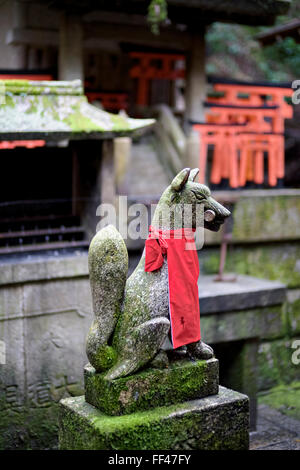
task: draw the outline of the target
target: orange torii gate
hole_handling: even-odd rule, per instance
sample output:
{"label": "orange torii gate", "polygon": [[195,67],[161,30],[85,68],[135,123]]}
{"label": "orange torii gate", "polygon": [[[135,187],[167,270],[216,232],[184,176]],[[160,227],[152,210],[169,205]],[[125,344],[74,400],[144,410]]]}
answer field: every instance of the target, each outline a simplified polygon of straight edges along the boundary
{"label": "orange torii gate", "polygon": [[18,141],[0,141],[0,149],[6,149],[4,150],[10,149],[14,149],[17,147],[24,147],[29,149],[39,147],[43,147],[47,143],[43,140],[20,140]]}
{"label": "orange torii gate", "polygon": [[[216,184],[220,184],[222,179],[228,179],[230,187],[236,188],[245,186],[250,172],[250,179],[257,184],[262,184],[264,179],[264,152],[268,153],[268,184],[272,187],[276,186],[278,179],[284,178],[284,138],[282,134],[262,133],[253,132],[253,129],[249,129],[247,125],[239,124],[198,123],[193,125],[193,129],[200,134],[199,177],[200,183],[205,183],[205,178],[207,163],[208,146],[213,144],[214,148],[211,172],[209,179],[210,183]],[[240,151],[240,159],[238,156],[238,151]]]}
{"label": "orange torii gate", "polygon": [[[209,96],[206,103],[210,110],[206,115],[207,122],[215,127],[210,128],[206,126],[197,126],[196,130],[200,133],[204,143],[208,142],[214,145],[213,162],[213,167],[211,175],[211,182],[219,184],[221,173],[223,178],[229,177],[229,183],[231,187],[244,186],[247,180],[261,185],[264,180],[264,153],[268,154],[268,186],[275,186],[284,176],[284,119],[292,118],[293,108],[286,102],[286,98],[292,96],[293,90],[285,86],[275,86],[263,84],[227,83],[214,83],[214,90],[220,96]],[[231,171],[227,174],[221,171],[220,165],[224,167],[223,159],[234,162],[236,161],[233,155],[225,155],[224,150],[226,146],[235,152],[239,151],[239,176],[237,185],[236,171],[232,172],[231,165],[226,166]],[[204,167],[202,174],[205,170],[206,155],[207,149],[202,150],[203,156],[201,162]],[[217,146],[223,149],[223,155],[220,159],[216,153]],[[236,132],[224,132],[224,126],[232,127]],[[236,124],[243,125],[240,129],[236,129]]]}
{"label": "orange torii gate", "polygon": [[184,78],[185,74],[185,70],[181,68],[176,68],[176,62],[180,60],[184,60],[184,55],[179,54],[140,52],[131,52],[130,57],[138,61],[137,65],[133,65],[130,71],[130,77],[138,80],[137,91],[137,105],[146,106],[149,100],[149,86],[150,80],[156,79],[173,80],[180,78]]}
{"label": "orange torii gate", "polygon": [[4,73],[0,73],[0,79],[2,80],[6,80],[10,79],[14,80],[18,79],[33,81],[49,81],[53,80],[53,76],[49,74],[33,74],[29,72],[28,74],[26,73],[22,74],[18,74],[8,73],[10,74]]}
{"label": "orange torii gate", "polygon": [[241,106],[276,106],[279,111],[276,115],[274,121],[273,132],[278,133],[282,133],[284,130],[284,119],[291,119],[293,115],[293,108],[285,100],[286,97],[291,97],[294,91],[292,88],[284,87],[251,84],[219,83],[214,83],[214,89],[216,92],[223,93],[223,96],[217,97],[208,97],[207,102],[216,102],[222,105]]}

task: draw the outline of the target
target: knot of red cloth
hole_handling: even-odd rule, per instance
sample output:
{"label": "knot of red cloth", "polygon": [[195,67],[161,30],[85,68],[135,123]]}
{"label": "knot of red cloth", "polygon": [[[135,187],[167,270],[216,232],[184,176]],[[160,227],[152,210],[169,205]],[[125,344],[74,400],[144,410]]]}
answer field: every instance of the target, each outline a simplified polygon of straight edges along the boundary
{"label": "knot of red cloth", "polygon": [[184,228],[172,230],[161,230],[150,226],[149,229],[149,234],[148,238],[145,243],[146,252],[145,269],[146,272],[151,272],[160,269],[163,264],[164,257],[167,253],[168,245],[168,239],[174,239],[183,240],[187,243],[191,243],[190,247],[193,249],[196,249],[194,239],[194,235],[195,229],[188,228]]}
{"label": "knot of red cloth", "polygon": [[150,226],[148,238],[145,243],[145,271],[150,272],[155,271],[161,268],[163,264],[165,255],[167,257],[168,267],[169,307],[171,326],[171,336],[174,349],[175,348],[200,340],[200,316],[198,287],[197,282],[199,274],[199,265],[194,236],[194,229],[160,230]]}

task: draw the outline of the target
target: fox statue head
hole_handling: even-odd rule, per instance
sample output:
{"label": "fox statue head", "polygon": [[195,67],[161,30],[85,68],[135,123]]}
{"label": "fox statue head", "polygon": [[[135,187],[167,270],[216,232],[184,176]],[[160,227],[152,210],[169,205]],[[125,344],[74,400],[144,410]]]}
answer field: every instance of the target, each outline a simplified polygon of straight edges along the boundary
{"label": "fox statue head", "polygon": [[230,216],[230,211],[215,200],[211,195],[210,189],[206,186],[195,181],[199,171],[198,167],[192,170],[186,168],[179,172],[172,182],[163,193],[158,204],[152,221],[152,225],[161,229],[176,229],[186,227],[195,229],[200,226],[216,232],[224,222],[226,218]]}

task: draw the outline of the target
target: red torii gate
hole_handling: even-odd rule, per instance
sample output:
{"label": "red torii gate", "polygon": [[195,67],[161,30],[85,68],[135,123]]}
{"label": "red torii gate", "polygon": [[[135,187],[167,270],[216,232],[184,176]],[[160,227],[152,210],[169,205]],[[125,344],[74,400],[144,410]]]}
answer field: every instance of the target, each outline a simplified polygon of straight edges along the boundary
{"label": "red torii gate", "polygon": [[149,87],[150,80],[156,79],[173,80],[180,78],[184,78],[185,74],[185,70],[181,68],[176,69],[175,66],[176,61],[184,60],[184,55],[179,54],[140,52],[130,52],[130,58],[137,59],[138,63],[131,68],[130,73],[130,77],[138,80],[137,91],[137,105],[144,106],[148,105]]}
{"label": "red torii gate", "polygon": [[[285,97],[291,97],[293,92],[291,88],[279,86],[269,86],[261,84],[214,83],[214,91],[219,92],[222,96],[208,97],[207,104],[211,110],[206,115],[207,124],[199,123],[193,126],[201,136],[202,145],[200,155],[201,181],[204,182],[208,144],[213,144],[215,148],[213,155],[213,163],[210,181],[215,184],[220,183],[221,177],[228,178],[231,187],[245,186],[247,180],[253,181],[257,184],[262,184],[264,180],[264,152],[268,153],[268,182],[270,186],[276,186],[277,180],[284,178],[284,120],[293,117],[293,108],[285,101]],[[237,178],[237,149],[240,149],[239,169]]]}

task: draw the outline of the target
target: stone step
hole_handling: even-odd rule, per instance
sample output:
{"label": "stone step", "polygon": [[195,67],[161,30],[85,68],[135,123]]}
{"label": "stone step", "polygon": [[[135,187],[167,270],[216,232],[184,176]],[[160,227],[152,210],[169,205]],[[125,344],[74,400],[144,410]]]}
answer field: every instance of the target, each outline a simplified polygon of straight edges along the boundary
{"label": "stone step", "polygon": [[58,249],[81,248],[88,248],[89,242],[85,240],[78,241],[66,241],[58,242],[44,243],[23,245],[11,247],[0,247],[0,255],[14,253],[36,252],[41,251]]}
{"label": "stone step", "polygon": [[108,416],[85,401],[84,396],[63,399],[60,403],[60,420],[59,443],[61,450],[177,450],[247,450],[249,446],[249,410],[248,397],[220,386],[219,394],[179,404],[157,408],[124,416]]}
{"label": "stone step", "polygon": [[166,175],[164,167],[160,163],[153,141],[154,137],[152,135],[144,138],[139,142],[133,144],[129,172],[129,196],[131,195],[143,197],[146,195],[151,195],[157,197],[159,197],[165,189],[170,183],[168,176]]}
{"label": "stone step", "polygon": [[109,381],[104,378],[105,373],[96,373],[95,369],[89,364],[84,368],[85,392],[85,398],[87,402],[109,415],[119,415],[132,413],[138,410],[145,410],[159,406],[164,406],[204,397],[218,393],[219,377],[218,360],[214,358],[206,361],[177,360],[171,363],[167,369],[157,369],[149,368],[130,376]]}

